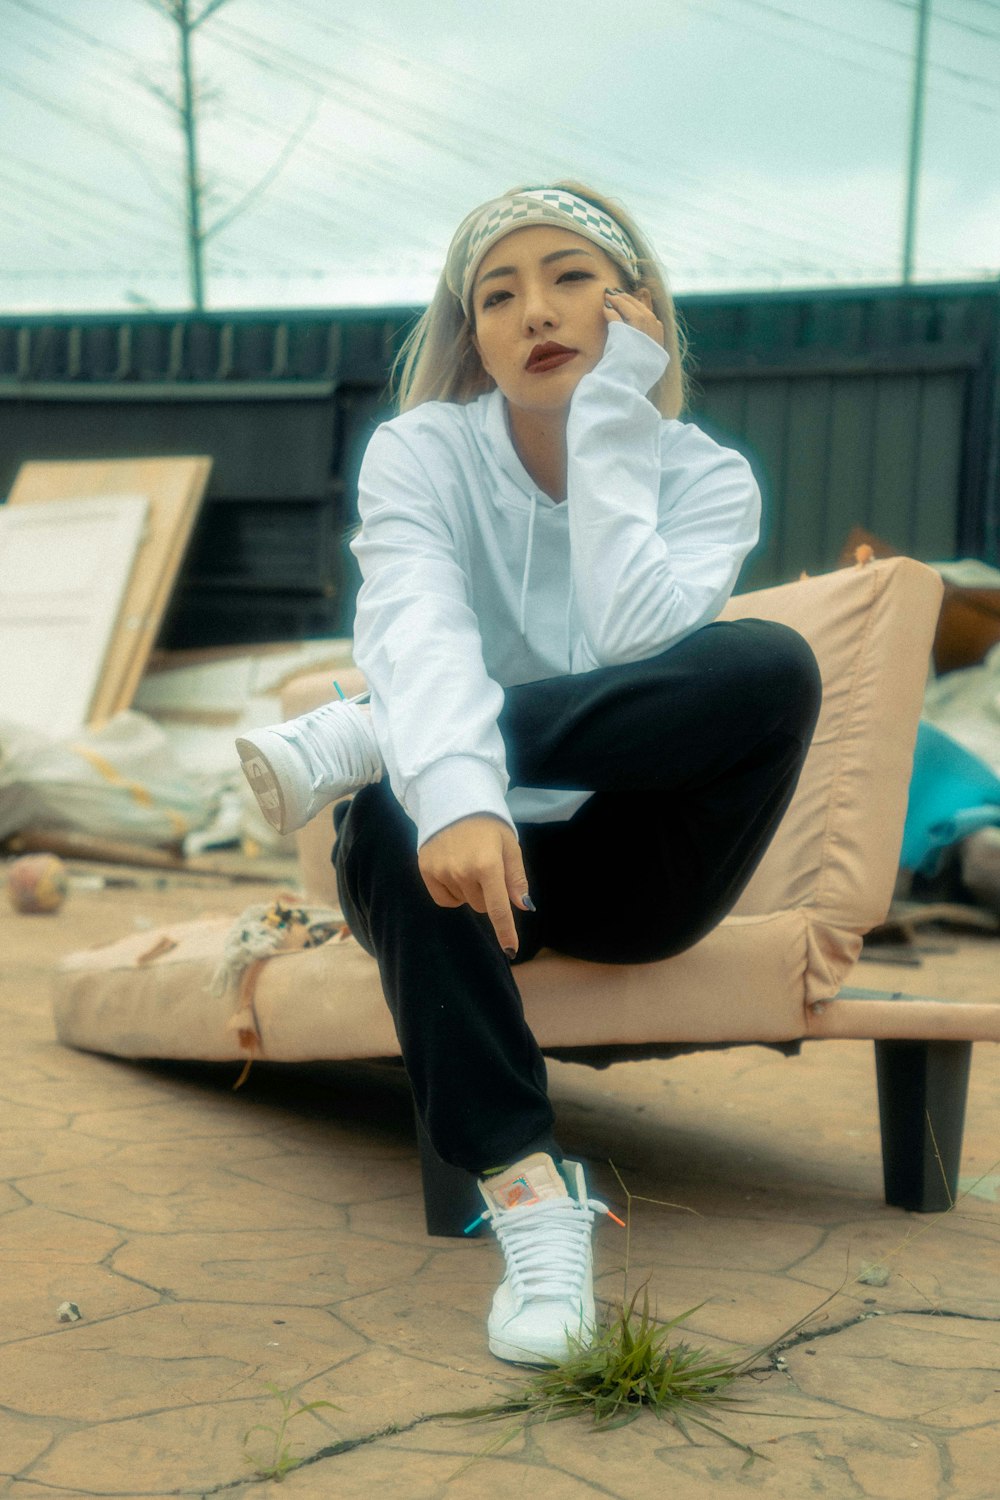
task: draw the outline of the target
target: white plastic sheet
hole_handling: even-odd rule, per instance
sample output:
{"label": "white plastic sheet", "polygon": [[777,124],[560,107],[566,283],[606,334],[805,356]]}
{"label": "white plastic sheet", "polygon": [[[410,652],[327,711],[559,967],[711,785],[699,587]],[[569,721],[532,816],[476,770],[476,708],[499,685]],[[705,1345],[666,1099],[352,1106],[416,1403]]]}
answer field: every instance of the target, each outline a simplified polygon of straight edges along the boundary
{"label": "white plastic sheet", "polygon": [[218,791],[181,768],[162,731],[146,715],[126,710],[98,729],[87,728],[68,738],[54,741],[16,724],[0,721],[0,838],[30,827],[43,827],[150,845],[175,844],[214,819],[218,804]]}

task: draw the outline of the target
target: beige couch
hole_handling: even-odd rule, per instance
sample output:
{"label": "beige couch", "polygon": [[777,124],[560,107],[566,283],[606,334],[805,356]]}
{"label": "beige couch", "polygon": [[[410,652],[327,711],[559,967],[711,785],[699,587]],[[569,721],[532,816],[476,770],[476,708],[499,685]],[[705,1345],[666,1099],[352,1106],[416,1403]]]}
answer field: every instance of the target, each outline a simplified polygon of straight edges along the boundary
{"label": "beige couch", "polygon": [[[841,989],[866,933],[887,914],[896,874],[915,736],[942,587],[937,573],[909,559],[891,559],[735,598],[723,617],[763,616],[799,629],[816,651],[824,681],[824,707],[796,795],[772,845],[732,915],[690,951],[662,962],[623,967],[591,964],[545,951],[515,971],[530,1023],[543,1048],[603,1061],[669,1053],[680,1044],[787,1043],[828,1036],[876,1040],[887,1201],[920,1210],[947,1207],[938,1151],[955,1193],[971,1042],[1000,1039],[1000,1006],[961,1004]],[[202,928],[175,935],[177,946],[156,963],[134,967],[142,939],[67,961],[59,980],[55,1012],[62,1041],[122,1055],[218,1058],[242,1055],[225,1009],[191,984],[218,953],[224,932]],[[271,960],[258,977],[255,1004],[264,1058],[284,1061],[398,1056],[398,1049],[375,963],[352,939]],[[311,900],[337,901],[330,860],[331,814],[328,809],[298,836],[303,883]],[[458,1185],[423,1142],[429,1225],[438,1232],[453,1232],[448,1207]],[[329,675],[298,679],[286,692],[284,707],[291,716],[330,697]],[[345,673],[340,684],[348,694],[363,684]],[[126,970],[129,984],[113,985],[112,975]]]}

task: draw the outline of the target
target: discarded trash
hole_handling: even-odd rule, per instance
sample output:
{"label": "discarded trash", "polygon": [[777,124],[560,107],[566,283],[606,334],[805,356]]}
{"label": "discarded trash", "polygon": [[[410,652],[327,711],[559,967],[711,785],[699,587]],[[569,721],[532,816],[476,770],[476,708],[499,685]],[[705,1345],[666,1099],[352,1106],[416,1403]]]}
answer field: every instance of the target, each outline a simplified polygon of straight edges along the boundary
{"label": "discarded trash", "polygon": [[60,1322],[67,1323],[76,1321],[82,1319],[82,1314],[77,1304],[70,1301],[66,1301],[61,1304],[57,1310],[57,1315]]}
{"label": "discarded trash", "polygon": [[178,845],[191,831],[209,824],[218,807],[218,791],[179,766],[163,731],[148,717],[130,711],[120,713],[99,728],[88,727],[65,739],[49,739],[40,733],[0,718],[0,837],[37,827],[148,846]]}
{"label": "discarded trash", "polygon": [[981,829],[970,835],[959,845],[960,868],[963,882],[980,905],[1000,915],[1000,828],[990,826]]}
{"label": "discarded trash", "polygon": [[864,1266],[856,1278],[857,1282],[864,1285],[879,1287],[884,1287],[889,1283],[891,1273],[886,1266],[877,1264],[870,1264]]}
{"label": "discarded trash", "polygon": [[68,890],[68,872],[62,860],[52,854],[32,854],[16,859],[10,867],[7,878],[7,892],[11,904],[17,912],[24,914],[51,914],[57,912],[63,904]]}
{"label": "discarded trash", "polygon": [[338,938],[345,926],[332,908],[298,905],[295,896],[283,895],[270,904],[250,906],[240,915],[227,937],[222,959],[211,980],[211,992],[216,996],[233,993],[235,1010],[227,1029],[235,1031],[248,1055],[245,1066],[234,1088],[240,1087],[248,1075],[253,1057],[261,1050],[261,1038],[254,1006],[254,994],[259,973],[266,960],[280,953],[315,947]]}

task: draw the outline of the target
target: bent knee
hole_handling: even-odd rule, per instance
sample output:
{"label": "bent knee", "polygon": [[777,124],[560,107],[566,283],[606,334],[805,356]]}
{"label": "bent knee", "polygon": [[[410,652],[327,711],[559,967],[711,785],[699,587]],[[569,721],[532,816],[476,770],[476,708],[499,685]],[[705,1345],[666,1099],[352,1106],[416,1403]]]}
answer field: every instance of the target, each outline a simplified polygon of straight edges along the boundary
{"label": "bent knee", "polygon": [[402,865],[411,863],[416,869],[416,828],[400,806],[386,781],[360,788],[342,813],[338,805],[335,821],[337,840],[334,851],[337,862],[343,866],[372,863]]}
{"label": "bent knee", "polygon": [[744,638],[748,654],[746,667],[756,695],[780,707],[787,723],[810,733],[817,717],[822,697],[822,681],[817,661],[810,645],[797,630],[776,621],[752,618],[732,623]]}

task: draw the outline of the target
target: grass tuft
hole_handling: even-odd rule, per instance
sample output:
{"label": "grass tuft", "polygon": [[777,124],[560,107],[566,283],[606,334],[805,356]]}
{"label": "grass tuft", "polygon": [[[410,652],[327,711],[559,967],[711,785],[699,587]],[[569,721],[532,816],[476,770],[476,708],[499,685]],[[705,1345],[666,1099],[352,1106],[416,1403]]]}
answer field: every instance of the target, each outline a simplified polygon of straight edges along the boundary
{"label": "grass tuft", "polygon": [[513,1396],[485,1406],[438,1414],[455,1419],[511,1422],[506,1432],[456,1472],[497,1451],[525,1428],[539,1423],[576,1417],[591,1421],[593,1427],[606,1431],[630,1424],[645,1410],[673,1425],[690,1441],[689,1424],[705,1429],[746,1454],[748,1462],[759,1455],[747,1445],[737,1441],[709,1419],[709,1415],[744,1403],[727,1388],[746,1371],[753,1360],[728,1358],[683,1341],[671,1342],[675,1329],[699,1309],[694,1307],[664,1323],[651,1315],[647,1289],[641,1288],[601,1326],[589,1346],[574,1339],[566,1359],[531,1372],[524,1387]]}
{"label": "grass tuft", "polygon": [[272,1440],[272,1450],[267,1456],[244,1453],[245,1462],[250,1465],[257,1477],[280,1482],[288,1472],[300,1466],[303,1461],[292,1453],[292,1448],[299,1444],[290,1444],[285,1441],[289,1424],[300,1415],[324,1408],[339,1410],[333,1403],[323,1400],[300,1404],[292,1411],[293,1396],[273,1383],[267,1382],[267,1390],[280,1402],[281,1414],[274,1425],[259,1423],[252,1426],[244,1435],[243,1441],[245,1450],[254,1432],[267,1433]]}

